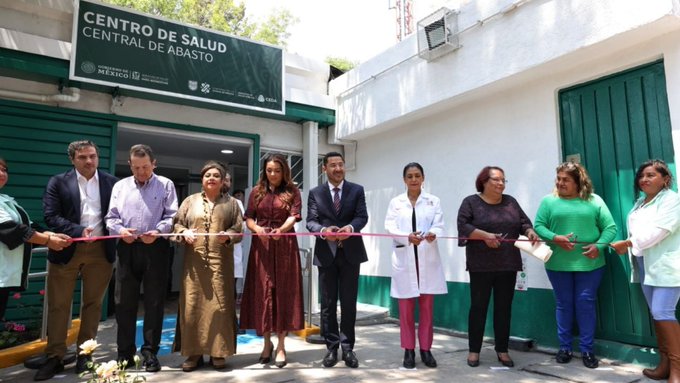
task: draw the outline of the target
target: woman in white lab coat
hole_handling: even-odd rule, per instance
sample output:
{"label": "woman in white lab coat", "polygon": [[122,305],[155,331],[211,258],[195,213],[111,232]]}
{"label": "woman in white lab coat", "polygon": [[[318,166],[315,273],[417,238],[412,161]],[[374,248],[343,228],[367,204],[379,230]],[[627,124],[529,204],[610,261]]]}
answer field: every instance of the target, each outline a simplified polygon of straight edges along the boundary
{"label": "woman in white lab coat", "polygon": [[385,220],[385,228],[391,234],[396,235],[393,239],[391,296],[398,299],[400,323],[401,345],[405,350],[403,366],[410,369],[415,368],[415,322],[414,318],[416,299],[419,305],[418,336],[421,360],[427,366],[433,368],[438,366],[430,350],[433,338],[433,308],[434,294],[447,294],[447,289],[436,238],[444,232],[443,215],[439,198],[423,191],[424,171],[419,163],[408,163],[403,170],[403,178],[407,191],[391,200]]}

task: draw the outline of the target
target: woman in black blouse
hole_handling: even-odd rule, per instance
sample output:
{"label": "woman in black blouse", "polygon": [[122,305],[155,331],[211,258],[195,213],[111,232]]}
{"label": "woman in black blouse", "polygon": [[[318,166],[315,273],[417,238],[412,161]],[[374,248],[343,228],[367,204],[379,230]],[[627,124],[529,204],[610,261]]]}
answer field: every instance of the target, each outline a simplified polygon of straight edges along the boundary
{"label": "woman in black blouse", "polygon": [[470,367],[478,367],[488,306],[492,290],[494,297],[494,321],[495,349],[498,359],[504,366],[513,367],[514,363],[508,354],[511,310],[517,271],[522,271],[522,262],[519,250],[508,240],[517,239],[522,233],[533,241],[539,240],[530,220],[513,197],[503,194],[507,181],[501,167],[487,166],[481,170],[476,180],[476,188],[479,193],[468,196],[463,201],[459,209],[457,222],[460,246],[466,246],[466,267],[470,275],[471,305],[468,318],[469,352],[467,363]]}

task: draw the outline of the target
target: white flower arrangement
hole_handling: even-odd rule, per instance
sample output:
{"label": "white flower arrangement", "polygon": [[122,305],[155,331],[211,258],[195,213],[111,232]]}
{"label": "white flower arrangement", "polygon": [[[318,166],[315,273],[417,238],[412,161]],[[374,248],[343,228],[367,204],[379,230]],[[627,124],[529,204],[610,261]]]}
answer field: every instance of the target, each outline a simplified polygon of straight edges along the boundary
{"label": "white flower arrangement", "polygon": [[[80,376],[82,378],[89,376],[87,383],[136,383],[145,382],[146,378],[137,374],[133,377],[128,374],[126,370],[127,365],[127,361],[119,362],[115,360],[111,360],[102,364],[97,364],[91,361],[87,363],[88,371],[83,372]],[[93,338],[84,342],[80,346],[80,355],[91,355],[100,345]],[[137,369],[140,364],[140,360],[139,356],[135,355],[134,360]]]}

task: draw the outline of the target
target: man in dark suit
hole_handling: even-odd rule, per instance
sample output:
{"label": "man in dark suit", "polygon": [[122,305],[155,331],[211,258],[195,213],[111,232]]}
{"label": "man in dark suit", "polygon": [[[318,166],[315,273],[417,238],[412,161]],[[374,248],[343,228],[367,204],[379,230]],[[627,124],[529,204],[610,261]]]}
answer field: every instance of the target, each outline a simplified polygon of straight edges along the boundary
{"label": "man in dark suit", "polygon": [[[358,367],[358,360],[354,352],[356,309],[360,264],[368,260],[362,237],[347,235],[351,233],[358,232],[366,225],[368,217],[363,186],[345,180],[344,158],[340,153],[330,152],[323,157],[323,171],[327,174],[328,182],[309,191],[308,203],[307,228],[310,232],[324,233],[315,240],[314,262],[319,272],[319,287],[321,298],[321,332],[327,347],[327,353],[323,360],[324,367],[331,367],[336,364],[338,347],[342,348],[342,357],[346,365],[352,368]],[[339,297],[341,308],[341,319],[339,330],[337,319],[337,302]]]}
{"label": "man in dark suit", "polygon": [[[34,380],[47,380],[63,370],[62,360],[67,350],[66,341],[68,324],[71,314],[72,297],[78,276],[82,277],[81,323],[77,343],[78,347],[85,341],[96,337],[101,312],[102,300],[110,280],[116,255],[115,240],[79,242],[60,251],[49,250],[48,255],[49,265],[47,281],[48,313],[48,342],[45,351],[49,359],[36,373]],[[93,141],[75,141],[68,145],[68,155],[74,168],[64,173],[53,176],[49,181],[43,199],[43,207],[45,222],[54,232],[66,234],[73,238],[108,235],[104,221],[108,208],[112,189],[117,180],[114,176],[98,170],[98,147]],[[78,354],[76,369],[77,373],[85,371],[90,357]]]}

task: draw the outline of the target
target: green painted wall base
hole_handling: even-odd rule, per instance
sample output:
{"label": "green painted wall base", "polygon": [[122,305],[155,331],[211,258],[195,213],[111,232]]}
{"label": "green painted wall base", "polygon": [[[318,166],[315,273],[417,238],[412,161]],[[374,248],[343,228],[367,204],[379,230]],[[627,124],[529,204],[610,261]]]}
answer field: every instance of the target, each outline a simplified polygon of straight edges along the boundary
{"label": "green painted wall base", "polygon": [[658,349],[622,343],[599,339],[596,339],[595,344],[595,354],[601,357],[628,363],[632,363],[655,367],[658,363],[659,359]]}
{"label": "green painted wall base", "polygon": [[[548,289],[530,289],[526,291],[516,291],[512,309],[511,336],[532,339],[536,347],[544,351],[557,350],[558,346],[556,333],[555,304],[552,291]],[[448,295],[438,295],[435,299],[434,326],[458,332],[467,333],[468,310],[470,305],[469,284],[457,282],[447,282]],[[658,361],[658,356],[655,349],[605,340],[596,339],[595,352],[598,357],[632,363],[651,365]],[[367,276],[361,275],[359,282],[359,302],[389,308],[391,317],[398,318],[398,301],[389,295],[391,279],[387,277]],[[485,331],[485,337],[493,337],[493,304],[491,304],[488,312]],[[578,345],[574,344],[574,350],[578,350]]]}

